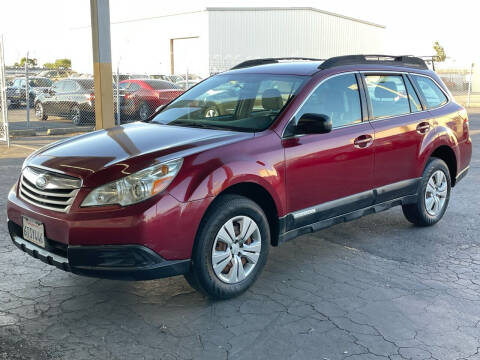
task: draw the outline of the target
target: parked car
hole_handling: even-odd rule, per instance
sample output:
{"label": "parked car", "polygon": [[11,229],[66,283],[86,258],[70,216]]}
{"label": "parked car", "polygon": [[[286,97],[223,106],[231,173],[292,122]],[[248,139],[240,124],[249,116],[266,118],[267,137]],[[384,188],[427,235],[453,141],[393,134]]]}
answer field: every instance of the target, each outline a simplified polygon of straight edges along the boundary
{"label": "parked car", "polygon": [[[26,77],[21,77],[13,80],[13,83],[7,87],[6,92],[7,96],[7,100],[9,100],[11,105],[20,105],[26,102]],[[41,77],[29,77],[29,98],[30,106],[33,108],[36,96],[51,87],[53,83],[50,79]]]}
{"label": "parked car", "polygon": [[79,125],[86,122],[94,122],[94,109],[95,104],[94,85],[93,79],[87,79],[83,78],[79,79],[69,78],[54,83],[52,87],[37,95],[34,106],[37,119],[42,120],[47,120],[48,116],[58,116],[70,118],[75,125]]}
{"label": "parked car", "polygon": [[119,88],[121,92],[120,96],[122,96],[121,105],[121,112],[132,118],[138,118],[141,120],[147,120],[157,107],[164,105],[183,93],[182,89],[174,84],[163,80],[149,79],[131,79],[122,81],[119,84]]}
{"label": "parked car", "polygon": [[73,75],[74,73],[73,71],[60,69],[61,70],[45,70],[37,74],[37,76],[41,77],[45,77],[50,79],[54,81],[69,77]]}
{"label": "parked car", "polygon": [[[76,274],[106,278],[143,280],[183,274],[194,288],[214,298],[230,298],[248,289],[259,276],[266,262],[269,249],[295,237],[400,205],[407,220],[418,226],[432,226],[444,216],[451,197],[451,190],[468,172],[472,149],[467,112],[454,99],[438,76],[427,68],[423,60],[413,57],[377,57],[355,55],[332,58],[325,61],[285,62],[279,59],[249,60],[224,73],[212,76],[183,94],[157,112],[150,121],[133,123],[64,140],[38,150],[25,160],[19,180],[8,194],[7,217],[11,238],[17,247],[40,260]],[[208,117],[207,94],[229,88],[238,95],[234,112]],[[223,108],[222,97],[217,97],[217,108]]]}
{"label": "parked car", "polygon": [[188,80],[188,83],[186,80],[182,80],[175,83],[178,87],[184,90],[186,90],[200,82],[200,80]]}

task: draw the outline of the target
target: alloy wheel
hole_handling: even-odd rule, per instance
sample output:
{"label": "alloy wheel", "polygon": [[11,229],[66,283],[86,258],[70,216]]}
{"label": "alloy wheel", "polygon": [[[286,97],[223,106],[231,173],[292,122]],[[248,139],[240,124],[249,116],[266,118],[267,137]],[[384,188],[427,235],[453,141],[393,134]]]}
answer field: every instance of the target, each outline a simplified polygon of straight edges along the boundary
{"label": "alloy wheel", "polygon": [[80,119],[81,115],[80,110],[77,106],[74,106],[71,110],[71,116],[73,124],[78,125],[80,124]]}
{"label": "alloy wheel", "polygon": [[150,110],[148,105],[144,103],[140,106],[139,113],[139,115],[141,120],[145,120],[149,117],[150,113]]}
{"label": "alloy wheel", "polygon": [[43,119],[43,107],[41,103],[37,103],[35,107],[35,115],[37,118],[38,119]]}
{"label": "alloy wheel", "polygon": [[213,245],[211,258],[214,272],[219,279],[224,282],[229,284],[233,284],[241,282],[249,276],[259,260],[261,249],[261,237],[259,227],[250,217],[244,216],[237,216],[228,220],[220,229],[217,234]]}
{"label": "alloy wheel", "polygon": [[437,216],[443,209],[445,204],[448,193],[448,187],[447,180],[446,176],[443,171],[437,169],[430,177],[427,184],[425,194],[425,208],[430,216]]}

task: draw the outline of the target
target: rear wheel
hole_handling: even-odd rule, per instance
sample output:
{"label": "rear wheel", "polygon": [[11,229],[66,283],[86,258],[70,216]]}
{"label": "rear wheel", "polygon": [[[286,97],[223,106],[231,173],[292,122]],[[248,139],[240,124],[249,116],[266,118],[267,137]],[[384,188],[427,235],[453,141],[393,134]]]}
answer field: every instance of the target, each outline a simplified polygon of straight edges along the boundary
{"label": "rear wheel", "polygon": [[43,106],[41,102],[37,102],[35,105],[35,114],[36,118],[43,121],[47,120],[48,116],[45,113]]}
{"label": "rear wheel", "polygon": [[438,222],[443,216],[447,208],[450,196],[451,186],[451,182],[450,173],[447,165],[443,160],[436,158],[431,158],[426,165],[419,188],[417,203],[413,204],[403,205],[402,208],[404,214],[408,221],[418,226],[431,226]]}
{"label": "rear wheel", "polygon": [[72,120],[73,124],[77,126],[81,124],[82,123],[83,115],[78,105],[73,105],[70,111],[70,117]]}
{"label": "rear wheel", "polygon": [[192,257],[192,271],[184,276],[192,287],[212,298],[225,299],[237,296],[247,290],[254,282],[262,270],[266,262],[270,240],[270,233],[267,219],[261,208],[254,202],[247,198],[236,195],[224,195],[216,201],[215,207],[210,209],[205,216],[200,227]]}

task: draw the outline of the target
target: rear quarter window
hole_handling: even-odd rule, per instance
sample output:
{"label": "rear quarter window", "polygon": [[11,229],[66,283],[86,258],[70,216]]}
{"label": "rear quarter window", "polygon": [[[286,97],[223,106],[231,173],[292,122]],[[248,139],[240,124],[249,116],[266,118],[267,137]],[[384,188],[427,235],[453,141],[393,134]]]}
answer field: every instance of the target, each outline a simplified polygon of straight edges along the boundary
{"label": "rear quarter window", "polygon": [[435,108],[447,103],[448,99],[444,93],[435,82],[431,79],[425,76],[413,75],[413,79],[416,84],[418,89],[422,95],[425,100],[427,108],[430,109]]}

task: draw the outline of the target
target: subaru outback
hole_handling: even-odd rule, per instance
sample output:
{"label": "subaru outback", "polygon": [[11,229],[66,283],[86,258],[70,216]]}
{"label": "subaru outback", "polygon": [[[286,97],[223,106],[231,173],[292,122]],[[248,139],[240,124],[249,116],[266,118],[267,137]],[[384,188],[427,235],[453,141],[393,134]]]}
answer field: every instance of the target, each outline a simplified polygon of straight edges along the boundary
{"label": "subaru outback", "polygon": [[182,274],[194,288],[213,298],[231,298],[250,288],[265,266],[269,248],[304,234],[401,205],[406,219],[417,226],[432,226],[443,217],[449,203],[452,189],[467,173],[472,149],[467,112],[454,99],[440,79],[420,58],[408,56],[384,56],[352,55],[321,60],[307,59],[262,59],[246,61],[225,72],[202,81],[143,121],[97,131],[57,142],[36,151],[24,161],[19,179],[8,194],[8,229],[15,245],[35,258],[75,274],[113,279],[146,280]]}

